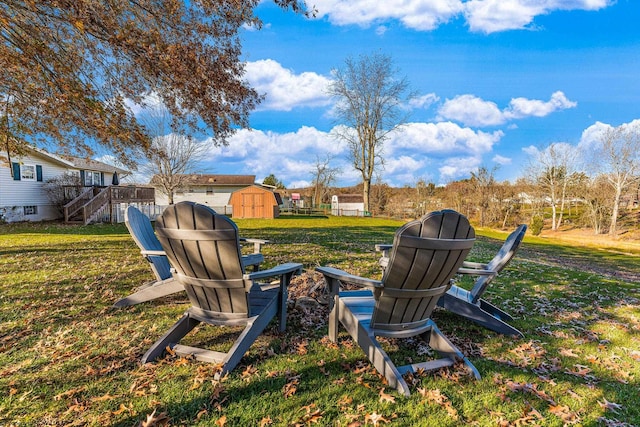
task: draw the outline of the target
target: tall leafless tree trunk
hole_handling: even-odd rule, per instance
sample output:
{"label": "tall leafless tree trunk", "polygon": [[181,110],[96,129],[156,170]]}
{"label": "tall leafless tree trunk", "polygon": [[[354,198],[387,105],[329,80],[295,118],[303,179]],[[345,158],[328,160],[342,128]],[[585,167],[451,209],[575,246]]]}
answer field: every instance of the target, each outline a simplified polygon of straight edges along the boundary
{"label": "tall leafless tree trunk", "polygon": [[335,111],[337,118],[344,126],[334,129],[335,136],[347,142],[351,161],[354,167],[362,175],[364,204],[365,211],[370,211],[370,194],[371,182],[377,167],[383,164],[382,151],[384,142],[390,133],[404,123],[406,116],[400,105],[412,94],[403,97],[408,88],[407,78],[397,79],[395,75],[397,72],[389,55],[379,54],[364,55],[356,59],[348,57],[343,68],[333,70],[334,80],[327,91],[337,100]]}
{"label": "tall leafless tree trunk", "polygon": [[532,176],[536,179],[538,184],[548,198],[548,202],[552,211],[552,230],[557,230],[561,225],[567,197],[567,193],[571,177],[577,168],[577,157],[575,148],[569,144],[561,143],[552,143],[542,151],[536,151],[535,157],[531,159],[530,171]]}
{"label": "tall leafless tree trunk", "polygon": [[606,176],[613,191],[613,198],[609,234],[614,237],[617,233],[617,223],[621,198],[624,191],[640,179],[640,122],[634,122],[606,130],[600,139],[599,151],[593,157],[599,161],[601,172]]}

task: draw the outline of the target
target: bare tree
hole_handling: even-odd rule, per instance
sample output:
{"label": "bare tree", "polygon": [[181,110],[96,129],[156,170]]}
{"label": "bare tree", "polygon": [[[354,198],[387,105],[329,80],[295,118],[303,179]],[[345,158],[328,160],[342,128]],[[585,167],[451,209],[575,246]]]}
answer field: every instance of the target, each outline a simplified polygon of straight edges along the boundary
{"label": "bare tree", "polygon": [[474,190],[473,194],[479,211],[479,220],[480,226],[486,226],[486,214],[489,208],[491,201],[494,196],[494,188],[496,184],[494,175],[497,168],[495,167],[490,170],[485,167],[480,167],[476,172],[472,172],[470,182]]}
{"label": "bare tree", "polygon": [[370,212],[370,192],[371,182],[377,167],[383,163],[382,153],[383,145],[389,134],[403,124],[406,118],[405,113],[400,107],[411,94],[404,96],[408,86],[406,78],[399,79],[395,76],[397,72],[390,56],[378,53],[370,55],[362,55],[358,59],[350,58],[346,59],[344,68],[333,69],[334,79],[328,91],[337,101],[335,111],[337,118],[344,126],[334,129],[336,137],[345,141],[348,145],[351,160],[355,169],[361,173],[363,185],[364,209]]}
{"label": "bare tree", "polygon": [[313,186],[313,200],[314,207],[322,203],[328,195],[329,190],[334,183],[338,175],[341,171],[341,169],[336,167],[330,167],[330,163],[332,158],[329,154],[323,159],[316,155],[316,160],[314,168],[311,172],[313,176],[312,184]]}
{"label": "bare tree", "polygon": [[624,191],[640,179],[640,122],[635,122],[606,130],[599,141],[600,145],[592,157],[598,162],[600,171],[607,177],[610,186],[613,190],[613,194],[609,232],[610,236],[615,236],[617,232],[617,223],[621,198]]}
{"label": "bare tree", "polygon": [[583,180],[581,188],[583,194],[582,198],[584,202],[585,209],[583,214],[586,221],[593,229],[596,235],[602,233],[607,224],[607,221],[611,218],[612,202],[613,196],[610,190],[610,185],[607,178],[602,174],[592,179]]}
{"label": "bare tree", "polygon": [[177,189],[183,187],[190,174],[195,172],[199,162],[203,159],[208,147],[202,143],[189,136],[172,134],[158,136],[153,139],[151,148],[146,154],[148,162],[144,167],[147,173],[153,174],[151,183],[167,196],[169,204],[174,204],[174,194]]}
{"label": "bare tree", "polygon": [[577,168],[577,150],[572,146],[565,143],[553,143],[544,149],[537,151],[529,167],[530,175],[535,178],[538,184],[547,198],[552,211],[551,224],[552,230],[557,230],[562,222],[563,214],[572,177]]}

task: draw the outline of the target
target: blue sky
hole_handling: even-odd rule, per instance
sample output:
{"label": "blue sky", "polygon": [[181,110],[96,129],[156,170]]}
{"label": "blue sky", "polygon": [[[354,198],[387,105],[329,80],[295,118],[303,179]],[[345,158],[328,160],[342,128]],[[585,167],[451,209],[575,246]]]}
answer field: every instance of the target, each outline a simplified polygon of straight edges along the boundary
{"label": "blue sky", "polygon": [[559,141],[578,146],[597,134],[596,130],[640,120],[640,0],[413,0],[316,0],[317,17],[313,20],[281,10],[267,0],[255,10],[264,23],[262,30],[247,29],[242,32],[244,58],[247,62],[246,78],[267,100],[250,116],[251,130],[242,130],[230,139],[229,147],[212,148],[202,172],[226,174],[255,174],[258,181],[272,173],[289,187],[309,186],[316,158],[332,157],[331,166],[341,168],[338,185],[355,185],[361,180],[348,161],[346,147],[331,136],[331,129],[338,124],[331,115],[332,103],[326,92],[332,69],[342,67],[346,58],[379,52],[390,55],[401,76],[405,76],[417,96],[408,107],[411,112],[407,125],[384,145],[385,166],[380,170],[381,180],[394,186],[413,185],[420,179],[439,184],[468,177],[477,167],[497,168],[496,178],[513,181],[523,175],[531,147],[540,148]]}

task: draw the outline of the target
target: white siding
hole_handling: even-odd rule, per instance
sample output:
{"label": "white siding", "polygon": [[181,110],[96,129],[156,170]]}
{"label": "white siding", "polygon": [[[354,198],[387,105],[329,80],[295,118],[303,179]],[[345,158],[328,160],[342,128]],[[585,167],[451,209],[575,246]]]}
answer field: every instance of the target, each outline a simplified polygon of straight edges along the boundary
{"label": "white siding", "polygon": [[[229,206],[230,197],[233,192],[247,187],[246,185],[244,186],[230,186],[218,187],[214,186],[200,187],[193,187],[181,192],[174,193],[174,203],[177,203],[181,201],[190,201],[210,206],[214,209],[217,210],[224,206]],[[156,204],[163,206],[168,205],[168,197],[158,188],[156,188]],[[214,194],[207,194],[207,189],[211,190]]]}
{"label": "white siding", "polygon": [[[44,183],[48,180],[66,172],[67,168],[62,165],[53,163],[43,157],[35,155],[27,155],[18,157],[12,157],[10,162],[38,165],[42,166],[42,182],[36,181],[13,180],[11,163],[5,162],[0,163],[0,217],[7,221],[35,221],[58,218],[60,216],[56,209],[52,206],[43,187]],[[24,215],[24,206],[37,206],[37,215]]]}

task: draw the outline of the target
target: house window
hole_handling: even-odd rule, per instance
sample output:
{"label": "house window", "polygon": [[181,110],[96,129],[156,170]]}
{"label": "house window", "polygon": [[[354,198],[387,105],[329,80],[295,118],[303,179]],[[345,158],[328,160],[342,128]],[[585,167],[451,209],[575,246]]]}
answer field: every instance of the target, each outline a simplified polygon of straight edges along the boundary
{"label": "house window", "polygon": [[23,213],[25,216],[28,215],[37,215],[37,206],[33,205],[34,206],[23,206]]}
{"label": "house window", "polygon": [[31,181],[35,181],[36,179],[36,167],[37,166],[33,165],[22,164],[20,168],[21,178],[21,180]]}
{"label": "house window", "polygon": [[97,186],[101,185],[101,176],[100,172],[90,171],[86,171],[85,174],[85,186]]}

